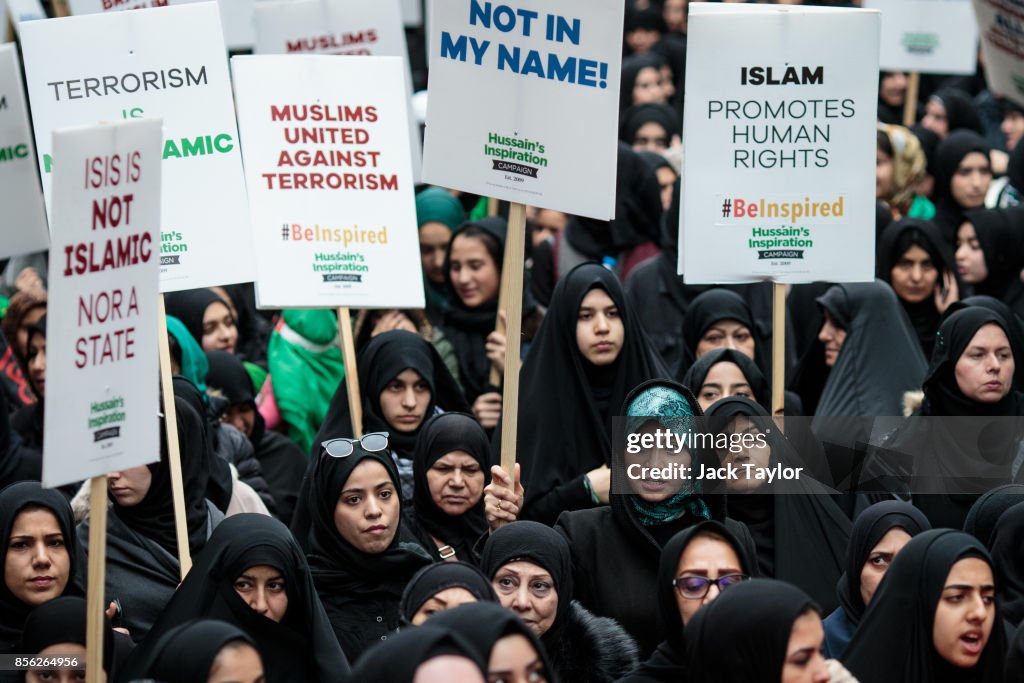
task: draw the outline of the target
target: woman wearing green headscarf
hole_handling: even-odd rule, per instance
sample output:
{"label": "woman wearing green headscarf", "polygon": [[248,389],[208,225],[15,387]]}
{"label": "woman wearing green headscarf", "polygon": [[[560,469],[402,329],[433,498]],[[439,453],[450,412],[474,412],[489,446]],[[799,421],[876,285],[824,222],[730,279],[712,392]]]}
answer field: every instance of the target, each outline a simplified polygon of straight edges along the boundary
{"label": "woman wearing green headscarf", "polygon": [[436,323],[440,322],[441,314],[450,298],[451,292],[446,283],[444,268],[445,255],[454,230],[466,220],[466,214],[458,199],[442,188],[436,187],[429,187],[416,194],[416,206],[421,258],[425,285],[427,315]]}

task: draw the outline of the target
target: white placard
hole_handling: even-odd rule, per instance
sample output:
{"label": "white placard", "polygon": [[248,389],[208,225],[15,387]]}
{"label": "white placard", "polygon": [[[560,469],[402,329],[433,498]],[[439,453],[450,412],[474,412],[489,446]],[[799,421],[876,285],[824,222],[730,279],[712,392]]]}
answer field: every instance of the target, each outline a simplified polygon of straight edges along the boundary
{"label": "white placard", "polygon": [[690,284],[741,282],[768,278],[793,284],[821,280],[841,282],[871,281],[874,277],[875,155],[879,12],[868,10],[694,3],[690,5],[685,103],[685,202],[680,228],[680,269]]}
{"label": "white placard", "polygon": [[[230,49],[249,49],[253,42],[253,31],[252,26],[253,10],[256,0],[217,0],[221,14],[221,20],[226,47]],[[210,0],[69,0],[70,11],[72,15],[77,15],[151,8],[170,7]]]}
{"label": "white placard", "polygon": [[401,0],[401,8],[404,25],[410,27],[418,27],[423,25],[423,0]]}
{"label": "white placard", "polygon": [[862,7],[881,11],[880,68],[891,71],[950,74],[972,74],[976,71],[978,33],[977,26],[970,0],[864,0]]}
{"label": "white placard", "polygon": [[16,33],[20,36],[22,25],[32,21],[36,21],[48,18],[42,6],[40,0],[5,0],[7,5],[7,11],[8,11]]}
{"label": "white placard", "polygon": [[518,0],[511,5],[483,0],[451,0],[433,3],[430,21],[430,79],[423,175],[424,182],[480,195],[607,220],[614,215],[621,52],[624,0],[564,0],[556,4],[542,0]]}
{"label": "white placard", "polygon": [[998,95],[1010,98],[1024,108],[1024,14],[1021,9],[1021,3],[1010,0],[974,0],[974,7],[979,28],[985,65],[986,78],[991,91]]}
{"label": "white placard", "polygon": [[[52,206],[50,135],[55,128],[134,118],[162,117],[164,124],[164,149],[161,278],[161,291],[172,291],[254,280],[255,273],[251,232],[226,55],[216,4],[198,3],[183,6],[89,15],[36,22],[23,28],[23,41],[28,87],[44,189],[48,204]],[[181,36],[188,35],[188,50],[182,49]]]}
{"label": "white placard", "polygon": [[162,7],[175,6],[203,1],[205,0],[69,0],[69,10],[72,15],[78,15]]}
{"label": "white placard", "polygon": [[0,45],[0,204],[4,216],[0,224],[0,257],[4,258],[15,255],[45,250],[49,243],[43,199],[38,174],[16,47],[12,43]]}
{"label": "white placard", "polygon": [[251,209],[255,224],[258,269],[257,290],[260,307],[372,307],[423,308],[424,302],[410,153],[404,132],[408,126],[402,60],[396,57],[257,56],[232,58]]}
{"label": "white placard", "polygon": [[162,137],[159,119],[55,130],[53,148],[60,161],[54,168],[53,241],[49,263],[46,393],[55,398],[45,402],[43,484],[50,488],[159,460],[158,354],[157,349],[161,167]]}
{"label": "white placard", "polygon": [[[255,34],[254,54],[321,54],[401,57],[404,64],[406,99],[410,101],[413,91],[405,35],[398,0],[270,0],[256,3],[254,18]],[[418,183],[422,162],[422,151],[419,129],[409,104],[409,132],[414,174]]]}

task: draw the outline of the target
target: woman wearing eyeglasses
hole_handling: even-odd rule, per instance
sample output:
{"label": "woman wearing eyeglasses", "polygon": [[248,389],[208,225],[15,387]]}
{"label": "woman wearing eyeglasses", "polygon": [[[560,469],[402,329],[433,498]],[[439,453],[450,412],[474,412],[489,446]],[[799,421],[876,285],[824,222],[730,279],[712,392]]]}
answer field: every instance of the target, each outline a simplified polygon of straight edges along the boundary
{"label": "woman wearing eyeglasses", "polygon": [[315,462],[311,476],[309,507],[311,522],[309,537],[309,564],[315,585],[339,642],[350,661],[354,661],[368,648],[387,639],[400,624],[399,603],[405,586],[418,570],[432,561],[401,524],[400,483],[397,470],[388,450],[387,435],[371,432],[358,441],[342,438],[326,441]]}
{"label": "woman wearing eyeglasses", "polygon": [[716,599],[722,592],[758,574],[756,556],[748,538],[746,544],[721,523],[709,519],[674,535],[663,549],[658,573],[657,598],[665,631],[665,639],[646,662],[619,683],[671,683],[688,680],[685,655],[684,627],[699,610]]}
{"label": "woman wearing eyeglasses", "polygon": [[594,615],[574,600],[574,581],[569,547],[564,537],[549,526],[529,521],[518,521],[500,528],[489,536],[482,553],[481,568],[490,579],[501,604],[513,612],[539,637],[557,675],[550,678],[567,682],[609,683],[628,673],[638,662],[635,642],[616,621]]}

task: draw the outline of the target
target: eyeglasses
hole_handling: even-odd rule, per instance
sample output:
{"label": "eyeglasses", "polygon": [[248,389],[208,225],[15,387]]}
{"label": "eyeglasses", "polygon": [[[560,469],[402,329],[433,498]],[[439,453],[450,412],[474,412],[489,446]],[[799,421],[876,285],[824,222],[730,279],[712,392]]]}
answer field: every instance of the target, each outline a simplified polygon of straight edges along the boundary
{"label": "eyeglasses", "polygon": [[358,443],[365,450],[369,452],[378,452],[387,449],[389,444],[387,432],[371,432],[358,439],[344,438],[337,438],[322,442],[321,445],[330,456],[336,458],[346,458],[354,452],[354,444]]}
{"label": "eyeglasses", "polygon": [[679,577],[673,580],[672,584],[683,598],[690,599],[703,599],[709,591],[711,585],[717,586],[720,591],[749,579],[749,575],[739,574],[730,574],[714,579],[709,579],[704,577],[692,576]]}

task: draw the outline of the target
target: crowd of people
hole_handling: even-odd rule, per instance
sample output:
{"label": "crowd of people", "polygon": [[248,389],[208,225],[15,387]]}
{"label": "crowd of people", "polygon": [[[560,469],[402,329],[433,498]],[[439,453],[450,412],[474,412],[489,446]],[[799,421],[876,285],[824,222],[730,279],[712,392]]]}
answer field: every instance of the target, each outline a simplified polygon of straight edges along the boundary
{"label": "crowd of people", "polygon": [[[176,420],[161,419],[161,447],[152,464],[109,473],[103,665],[106,681],[217,682],[502,683],[706,682],[825,683],[1024,682],[1024,448],[1024,270],[1024,105],[987,89],[982,63],[973,77],[922,77],[919,102],[907,106],[908,74],[883,72],[879,78],[876,183],[876,244],[875,282],[795,284],[787,292],[784,408],[772,406],[772,285],[693,285],[677,274],[687,0],[628,0],[625,19],[615,219],[603,222],[536,207],[528,210],[515,468],[500,466],[506,341],[499,302],[508,223],[484,198],[426,185],[415,194],[426,309],[360,311],[353,326],[358,368],[344,367],[337,316],[330,310],[258,310],[251,282],[165,295]],[[88,483],[52,489],[40,486],[46,399],[47,335],[46,253],[6,259],[0,363],[0,526],[4,575],[0,588],[0,653],[84,658],[90,497]],[[698,420],[714,435],[757,437],[743,446],[624,450],[620,434],[682,434]],[[745,475],[723,482],[622,476],[629,466],[744,467]],[[176,536],[167,430],[178,432],[187,537]],[[0,680],[80,681],[80,670],[0,671]],[[795,480],[768,482],[754,474],[779,467],[804,473]],[[353,406],[344,378],[358,374],[361,406]],[[182,579],[178,543],[187,543],[193,564]],[[917,103],[914,126],[900,125]]]}

